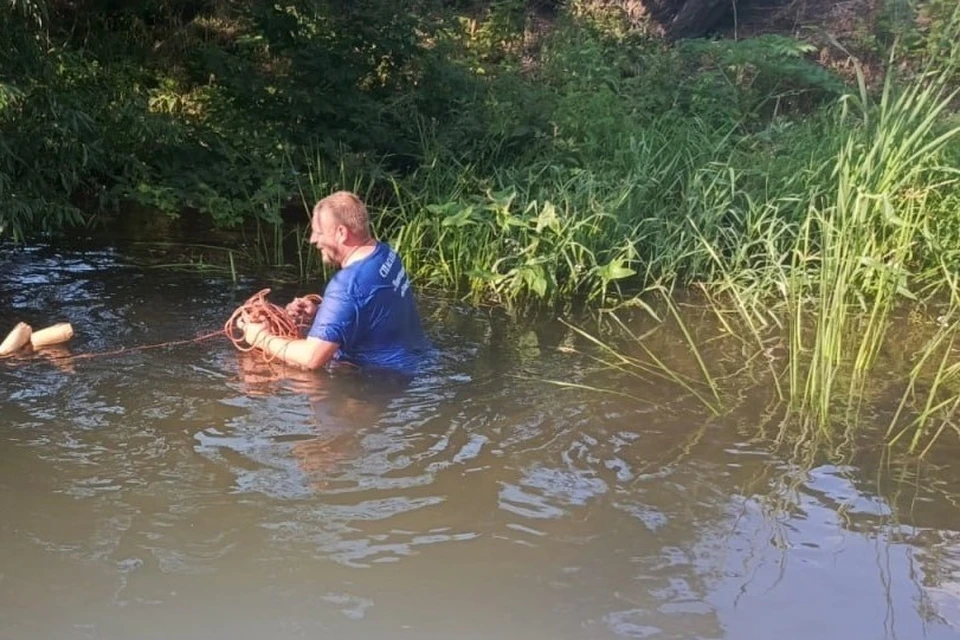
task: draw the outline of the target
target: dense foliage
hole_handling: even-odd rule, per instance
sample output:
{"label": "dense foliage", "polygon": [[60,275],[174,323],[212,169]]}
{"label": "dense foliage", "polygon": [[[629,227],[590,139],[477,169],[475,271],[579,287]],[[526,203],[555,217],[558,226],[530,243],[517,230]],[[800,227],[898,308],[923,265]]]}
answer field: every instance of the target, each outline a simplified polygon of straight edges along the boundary
{"label": "dense foliage", "polygon": [[[346,153],[379,158],[415,152],[417,118],[446,114],[457,99],[455,88],[432,69],[444,54],[426,43],[440,38],[444,23],[431,20],[429,5],[419,3],[335,2],[165,2],[118,3],[106,0],[43,4],[6,0],[0,15],[0,33],[9,44],[0,55],[0,126],[4,135],[0,155],[0,226],[17,238],[38,230],[55,231],[131,199],[171,216],[190,210],[227,226],[255,216],[277,217],[280,205],[296,192],[296,172],[316,150],[328,161]],[[431,85],[437,81],[447,84],[441,93]]]}
{"label": "dense foliage", "polygon": [[[604,300],[623,283],[712,282],[720,271],[762,265],[771,251],[788,252],[812,210],[822,210],[836,197],[838,153],[872,132],[871,98],[813,61],[815,46],[776,34],[743,40],[690,40],[667,45],[625,25],[601,3],[571,0],[550,11],[541,3],[501,0],[486,4],[417,0],[398,2],[161,0],[121,3],[110,0],[2,0],[0,34],[9,45],[0,54],[0,236],[16,240],[116,218],[135,205],[163,216],[203,219],[221,228],[254,227],[279,240],[285,211],[301,224],[303,207],[335,187],[360,189],[379,216],[378,231],[399,245],[422,283],[502,302]],[[942,70],[956,68],[958,12],[935,0],[916,12],[887,18],[886,28],[916,60],[935,60]],[[931,194],[927,241],[910,259],[935,265],[960,247],[956,189],[948,183]],[[283,241],[264,242],[257,259],[282,263]],[[785,225],[765,252],[761,221]]]}

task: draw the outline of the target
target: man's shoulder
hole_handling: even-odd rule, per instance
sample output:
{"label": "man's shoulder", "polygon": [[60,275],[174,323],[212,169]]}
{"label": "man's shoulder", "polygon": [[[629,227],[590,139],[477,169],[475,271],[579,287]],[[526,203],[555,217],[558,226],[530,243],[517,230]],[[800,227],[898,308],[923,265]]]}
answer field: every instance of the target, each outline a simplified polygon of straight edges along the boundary
{"label": "man's shoulder", "polygon": [[362,264],[358,265],[356,276],[358,278],[385,279],[402,264],[395,250],[388,244],[382,241],[378,241],[376,249]]}
{"label": "man's shoulder", "polygon": [[325,288],[325,295],[363,296],[365,291],[388,277],[401,263],[396,253],[387,243],[378,241],[375,251],[363,261],[349,267],[336,271],[328,281]]}
{"label": "man's shoulder", "polygon": [[324,292],[323,297],[342,297],[351,296],[355,281],[355,275],[346,270],[341,269],[336,271],[328,280],[324,288]]}

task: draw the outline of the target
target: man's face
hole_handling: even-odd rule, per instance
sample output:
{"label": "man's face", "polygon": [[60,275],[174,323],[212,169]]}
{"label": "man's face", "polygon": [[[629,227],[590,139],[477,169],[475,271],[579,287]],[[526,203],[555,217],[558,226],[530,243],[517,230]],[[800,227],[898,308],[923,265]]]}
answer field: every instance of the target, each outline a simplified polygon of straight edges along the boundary
{"label": "man's face", "polygon": [[319,214],[313,216],[311,224],[311,236],[310,243],[317,247],[320,252],[324,264],[331,266],[340,266],[342,257],[343,242],[345,238],[345,228],[337,222],[327,209],[322,209]]}

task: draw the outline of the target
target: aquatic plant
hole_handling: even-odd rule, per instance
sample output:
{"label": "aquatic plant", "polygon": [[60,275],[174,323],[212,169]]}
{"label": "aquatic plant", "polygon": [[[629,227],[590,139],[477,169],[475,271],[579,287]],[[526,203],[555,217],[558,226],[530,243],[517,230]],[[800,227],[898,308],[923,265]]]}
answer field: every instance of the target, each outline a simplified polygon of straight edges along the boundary
{"label": "aquatic plant", "polygon": [[[931,336],[929,318],[918,331],[930,337],[906,357],[912,370],[888,433],[893,442],[909,437],[910,450],[923,453],[946,429],[958,430],[954,420],[960,401],[956,347],[958,302],[956,248],[945,247],[934,232],[939,221],[956,214],[950,207],[958,187],[956,168],[943,165],[948,145],[960,135],[960,127],[942,126],[942,116],[958,92],[947,90],[946,74],[932,74],[899,88],[889,79],[875,105],[865,90],[840,102],[831,132],[840,132],[841,145],[828,162],[814,156],[804,170],[772,185],[793,189],[768,191],[766,199],[750,196],[751,175],[713,164],[699,171],[686,195],[698,203],[670,233],[688,249],[683,262],[695,272],[659,268],[658,275],[672,283],[693,281],[705,293],[705,304],[726,329],[743,343],[748,360],[763,363],[763,378],[803,432],[832,434],[836,426],[846,431],[858,424],[869,386],[876,378],[875,364],[897,314],[905,307],[915,307],[922,318],[937,307],[940,319]],[[728,406],[740,393],[723,393],[713,381],[714,399],[709,408]],[[688,349],[702,364],[698,343],[683,331]],[[654,359],[653,366],[670,376],[671,364]],[[704,368],[702,378],[709,382],[721,376]],[[624,363],[611,357],[608,365]]]}

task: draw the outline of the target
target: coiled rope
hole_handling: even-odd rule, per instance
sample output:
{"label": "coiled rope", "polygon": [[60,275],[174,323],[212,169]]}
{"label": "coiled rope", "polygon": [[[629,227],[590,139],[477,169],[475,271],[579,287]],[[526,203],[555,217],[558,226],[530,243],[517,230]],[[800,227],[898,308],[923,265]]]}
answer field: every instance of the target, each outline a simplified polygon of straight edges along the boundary
{"label": "coiled rope", "polygon": [[[239,326],[238,320],[242,319],[244,323],[252,323],[263,324],[271,335],[290,339],[300,338],[302,329],[310,325],[322,298],[315,294],[296,299],[288,306],[289,310],[269,302],[266,297],[271,290],[267,288],[256,293],[236,309],[224,324],[224,332],[238,350],[246,352],[253,350],[253,346],[247,344],[244,338],[244,331]],[[268,362],[276,357],[263,350],[263,356]]]}

